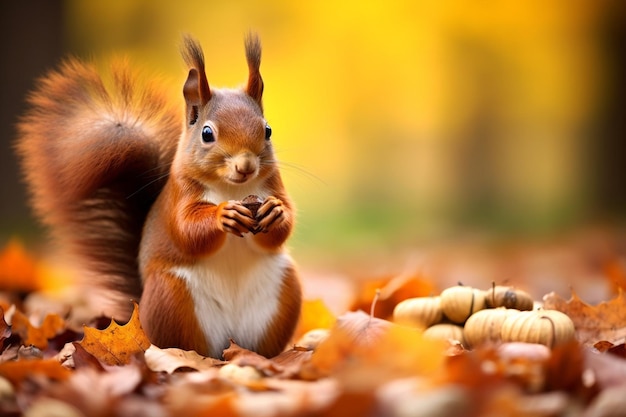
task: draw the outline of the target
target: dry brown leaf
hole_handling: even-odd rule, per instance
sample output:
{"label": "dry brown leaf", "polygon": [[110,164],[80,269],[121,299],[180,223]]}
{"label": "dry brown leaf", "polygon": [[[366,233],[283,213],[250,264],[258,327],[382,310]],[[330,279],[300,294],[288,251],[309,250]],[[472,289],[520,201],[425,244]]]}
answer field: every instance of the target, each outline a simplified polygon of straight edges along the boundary
{"label": "dry brown leaf", "polygon": [[313,352],[306,350],[301,350],[297,348],[293,348],[283,352],[272,359],[272,361],[278,369],[282,370],[274,376],[281,378],[293,378],[299,376],[302,365],[310,359]]}
{"label": "dry brown leaf", "polygon": [[618,294],[614,299],[592,306],[584,302],[572,291],[572,295],[569,300],[565,300],[555,293],[551,293],[544,296],[544,308],[558,310],[568,315],[574,323],[576,330],[576,339],[583,344],[591,346],[600,340],[605,340],[615,344],[622,343],[626,340],[626,298],[623,291],[619,290]]}
{"label": "dry brown leaf", "polygon": [[278,365],[271,360],[262,356],[257,353],[241,347],[231,340],[229,347],[223,351],[223,356],[226,361],[241,366],[251,366],[267,375],[274,375],[279,373],[283,370]]}
{"label": "dry brown leaf", "polygon": [[139,388],[142,382],[142,369],[134,363],[130,365],[110,367],[104,372],[91,368],[83,368],[72,372],[69,378],[62,384],[51,385],[45,395],[57,399],[73,406],[85,416],[107,416],[124,415],[119,410],[124,405],[124,400]]}
{"label": "dry brown leaf", "polygon": [[33,326],[27,316],[17,309],[13,315],[11,324],[13,332],[20,336],[24,345],[29,346],[34,346],[42,350],[46,349],[48,345],[48,340],[64,331],[66,326],[65,322],[62,318],[55,314],[50,314],[45,317],[40,327]]}
{"label": "dry brown leaf", "polygon": [[166,372],[170,374],[179,369],[183,368],[187,368],[199,371],[212,368],[226,363],[226,362],[212,358],[202,356],[194,351],[187,351],[176,348],[161,349],[156,346],[152,345],[145,351],[145,357],[146,363],[149,369],[155,372]]}
{"label": "dry brown leaf", "polygon": [[75,342],[70,345],[74,347],[74,350],[71,356],[73,361],[74,368],[77,369],[89,368],[93,369],[97,371],[104,371],[102,364],[93,355],[86,351],[82,345],[77,342]]}
{"label": "dry brown leaf", "polygon": [[362,311],[348,312],[344,314],[337,319],[336,327],[341,328],[352,341],[352,343],[359,345],[374,345],[393,325],[391,322],[371,316]]}
{"label": "dry brown leaf", "polygon": [[591,349],[586,349],[583,351],[585,364],[585,372],[600,389],[617,386],[626,387],[626,360],[614,355],[596,352]]}
{"label": "dry brown leaf", "polygon": [[111,320],[111,324],[104,331],[89,327],[84,327],[84,338],[79,343],[85,350],[106,365],[125,365],[130,363],[131,359],[135,354],[144,352],[149,348],[151,344],[144,332],[139,321],[138,306],[135,302],[133,312],[128,323],[122,326],[113,320]]}
{"label": "dry brown leaf", "polygon": [[559,345],[552,349],[551,355],[545,366],[546,380],[546,389],[556,391],[563,390],[581,396],[584,394],[585,389],[582,376],[585,366],[585,359],[583,347],[575,341]]}

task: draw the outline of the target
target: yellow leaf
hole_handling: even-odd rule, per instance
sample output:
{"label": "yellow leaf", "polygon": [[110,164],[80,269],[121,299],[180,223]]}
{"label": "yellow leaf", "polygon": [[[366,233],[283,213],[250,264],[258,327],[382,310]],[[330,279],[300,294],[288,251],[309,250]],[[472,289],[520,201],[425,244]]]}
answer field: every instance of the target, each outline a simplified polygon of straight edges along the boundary
{"label": "yellow leaf", "polygon": [[12,290],[31,291],[39,288],[39,283],[37,277],[37,269],[35,260],[27,252],[21,242],[16,239],[11,239],[0,253],[0,288],[8,290]]}
{"label": "yellow leaf", "polygon": [[84,349],[105,364],[110,365],[124,365],[129,363],[133,355],[147,350],[151,344],[144,332],[139,321],[138,306],[135,302],[132,315],[128,323],[122,326],[113,320],[109,326],[103,330],[88,327],[84,326],[84,337],[80,344]]}
{"label": "yellow leaf", "polygon": [[294,339],[298,339],[307,332],[314,329],[330,329],[335,324],[336,318],[332,312],[331,312],[321,299],[317,299],[315,300],[308,300],[303,303],[300,321],[294,336]]}

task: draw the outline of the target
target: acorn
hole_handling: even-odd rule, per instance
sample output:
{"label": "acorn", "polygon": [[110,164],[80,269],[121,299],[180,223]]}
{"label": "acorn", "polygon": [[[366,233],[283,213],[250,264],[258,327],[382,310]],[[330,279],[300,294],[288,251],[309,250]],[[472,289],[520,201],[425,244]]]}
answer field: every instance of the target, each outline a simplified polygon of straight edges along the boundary
{"label": "acorn", "polygon": [[523,311],[516,315],[509,317],[503,322],[501,330],[501,338],[503,342],[516,342],[537,343],[545,345],[551,348],[559,344],[573,340],[575,336],[575,328],[571,319],[564,313],[554,310],[535,310],[533,311]]}
{"label": "acorn", "polygon": [[309,350],[315,350],[321,343],[327,339],[330,333],[330,329],[313,329],[307,332],[303,335],[296,341],[295,345],[303,347]]}
{"label": "acorn", "polygon": [[515,309],[508,309],[500,307],[501,308],[481,310],[475,313],[468,318],[464,326],[464,337],[469,347],[475,347],[483,343],[490,342],[499,342],[501,339],[501,328],[504,321],[511,316],[521,312]]}
{"label": "acorn", "polygon": [[430,339],[448,341],[459,341],[462,345],[466,345],[463,332],[463,328],[461,326],[453,324],[444,323],[434,325],[428,328],[423,332],[423,336]]}
{"label": "acorn", "polygon": [[253,218],[255,218],[259,208],[260,208],[263,203],[263,200],[259,197],[255,195],[249,195],[241,201],[242,205],[250,210]]}
{"label": "acorn", "polygon": [[516,309],[522,311],[528,311],[533,310],[534,302],[531,296],[526,292],[510,286],[499,286],[493,285],[486,293],[485,300],[487,307],[491,308],[504,307],[508,309]]}
{"label": "acorn", "polygon": [[263,376],[261,372],[252,366],[248,365],[242,366],[231,363],[228,363],[219,369],[218,374],[220,377],[234,382],[242,384],[253,383],[258,382]]}
{"label": "acorn", "polygon": [[393,312],[393,321],[397,323],[420,328],[425,328],[441,322],[443,315],[441,307],[441,298],[437,296],[435,297],[424,297],[410,298],[403,301],[396,305]]}
{"label": "acorn", "polygon": [[451,321],[455,323],[462,324],[474,313],[485,308],[485,295],[483,291],[467,286],[458,285],[458,286],[449,287],[442,291],[441,296],[441,307],[444,314]]}

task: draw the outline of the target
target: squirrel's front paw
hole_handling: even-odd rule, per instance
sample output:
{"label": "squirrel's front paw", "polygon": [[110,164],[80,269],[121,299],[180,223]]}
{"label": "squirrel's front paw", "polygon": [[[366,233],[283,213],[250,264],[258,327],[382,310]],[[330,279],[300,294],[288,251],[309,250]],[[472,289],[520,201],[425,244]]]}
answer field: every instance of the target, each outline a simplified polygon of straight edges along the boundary
{"label": "squirrel's front paw", "polygon": [[217,215],[218,224],[222,231],[236,235],[243,238],[243,234],[247,233],[253,230],[257,227],[257,223],[249,209],[244,206],[238,201],[229,201],[220,204]]}
{"label": "squirrel's front paw", "polygon": [[286,214],[284,209],[283,202],[279,199],[273,196],[268,196],[258,210],[256,217],[258,224],[255,232],[262,232],[267,233],[268,231],[282,223],[285,219]]}

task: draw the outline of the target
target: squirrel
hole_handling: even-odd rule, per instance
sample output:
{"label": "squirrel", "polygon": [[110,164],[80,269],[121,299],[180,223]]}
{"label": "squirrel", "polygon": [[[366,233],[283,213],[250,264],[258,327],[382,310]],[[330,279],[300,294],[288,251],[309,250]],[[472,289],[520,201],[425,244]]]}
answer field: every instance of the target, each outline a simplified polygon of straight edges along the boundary
{"label": "squirrel", "polygon": [[[94,66],[72,57],[42,78],[28,97],[29,108],[19,121],[16,148],[36,216],[47,226],[61,251],[70,255],[92,287],[108,288],[115,313],[130,315],[131,299],[139,300],[139,319],[151,343],[163,348],[175,347],[218,358],[231,341],[269,358],[279,354],[291,339],[299,317],[302,297],[297,268],[284,246],[294,227],[294,207],[284,187],[272,145],[272,131],[264,117],[262,99],[264,84],[260,73],[261,45],[257,34],[249,34],[244,40],[248,71],[247,85],[239,89],[211,88],[206,78],[204,54],[198,41],[185,35],[181,50],[189,69],[183,88],[184,113],[170,103],[160,80],[147,81],[126,62],[111,67],[111,85],[107,85]],[[263,200],[255,214],[242,201],[251,194]]]}

